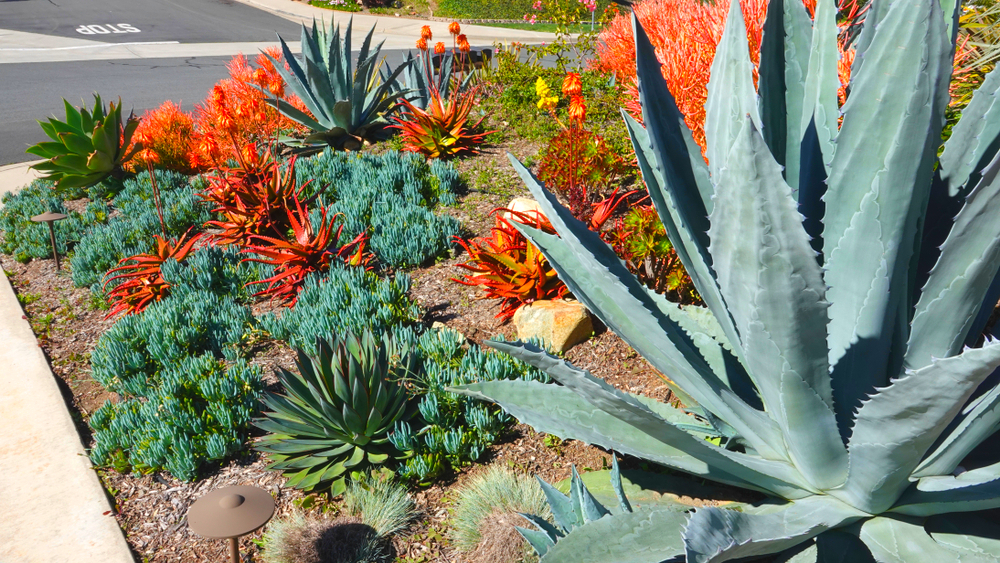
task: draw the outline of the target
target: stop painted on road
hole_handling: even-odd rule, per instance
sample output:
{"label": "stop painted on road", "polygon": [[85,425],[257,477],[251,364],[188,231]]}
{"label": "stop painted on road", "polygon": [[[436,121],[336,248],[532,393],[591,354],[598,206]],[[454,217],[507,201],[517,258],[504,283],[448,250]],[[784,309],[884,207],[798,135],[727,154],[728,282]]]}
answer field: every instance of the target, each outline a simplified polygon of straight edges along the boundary
{"label": "stop painted on road", "polygon": [[105,24],[83,25],[76,28],[76,32],[86,35],[120,34],[125,33],[140,33],[141,30],[127,23],[119,23],[117,24]]}

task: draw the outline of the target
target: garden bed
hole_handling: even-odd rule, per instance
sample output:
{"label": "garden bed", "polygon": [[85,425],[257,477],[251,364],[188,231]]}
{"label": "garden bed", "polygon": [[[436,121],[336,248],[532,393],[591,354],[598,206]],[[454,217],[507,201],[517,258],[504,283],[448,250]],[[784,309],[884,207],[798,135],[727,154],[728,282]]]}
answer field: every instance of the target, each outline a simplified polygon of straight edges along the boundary
{"label": "garden bed", "polygon": [[[262,54],[254,66],[240,56],[193,117],[169,103],[146,115],[134,136],[144,145],[128,167],[85,188],[55,189],[43,180],[4,200],[0,259],[51,366],[137,560],[158,562],[218,560],[225,556],[225,542],[197,538],[185,524],[189,504],[211,490],[234,484],[262,486],[276,499],[279,520],[294,514],[355,517],[351,488],[386,467],[413,500],[417,516],[391,538],[396,558],[407,563],[470,561],[453,542],[454,506],[470,484],[503,468],[541,492],[526,476],[565,483],[574,467],[584,474],[612,468],[612,452],[534,431],[492,404],[453,392],[456,386],[502,380],[549,381],[544,372],[488,347],[488,339],[513,340],[519,336],[510,315],[516,305],[568,294],[548,263],[536,258],[518,263],[545,291],[493,286],[470,274],[470,265],[485,264],[487,242],[507,225],[493,213],[530,194],[506,155],[511,152],[548,183],[568,207],[637,271],[653,278],[671,275],[662,224],[627,222],[641,206],[641,186],[618,110],[622,90],[598,72],[580,76],[521,62],[521,46],[499,56],[480,83],[460,92],[469,109],[457,118],[470,126],[453,142],[421,145],[420,109],[410,104],[394,138],[363,138],[372,122],[349,134],[332,127],[325,141],[332,147],[362,149],[295,156],[275,141],[282,132],[303,137],[315,121],[294,121],[306,107],[284,89],[290,78]],[[287,432],[277,427],[282,396],[304,387],[310,363],[324,356],[321,340],[369,333],[389,358],[363,392],[353,387],[349,398],[314,398],[306,423]],[[678,406],[669,384],[650,364],[595,319],[592,335],[560,356],[627,392]],[[64,269],[55,273],[44,227],[27,219],[47,209],[70,215],[55,226]],[[319,436],[324,449],[277,469],[268,467],[304,437]],[[352,425],[336,413],[356,403],[362,415],[383,409],[364,424],[358,443],[335,437]],[[684,482],[664,491],[686,503],[714,502],[715,492]],[[242,540],[243,551],[261,556],[267,528]],[[640,256],[626,241],[638,231],[659,246]],[[264,106],[261,90],[285,99],[284,114]],[[370,400],[404,396],[405,413]],[[624,471],[655,471],[643,461],[622,459]],[[326,368],[348,361],[349,347],[331,343],[338,356]],[[496,250],[522,261],[527,243]],[[571,100],[564,105],[552,90],[560,81]],[[586,91],[589,121],[579,112]],[[412,358],[416,370],[395,371]],[[350,370],[351,382],[369,377]],[[466,42],[455,27],[456,44]],[[653,480],[673,478],[661,471]]]}
{"label": "garden bed", "polygon": [[[260,453],[245,449],[235,460],[208,468],[196,482],[183,482],[162,471],[142,477],[101,469],[101,478],[114,501],[116,516],[139,560],[152,561],[215,561],[225,557],[225,542],[201,539],[189,531],[183,518],[190,503],[212,489],[233,484],[261,486],[275,494],[279,516],[301,506],[306,495],[296,489],[283,487],[284,477],[267,469]],[[89,357],[99,337],[114,323],[104,318],[108,311],[94,307],[90,289],[75,287],[66,268],[56,275],[52,260],[34,260],[24,265],[3,254],[0,262],[8,276],[65,395],[86,447],[93,445],[86,419],[107,400],[117,398],[90,377]],[[436,485],[413,491],[421,517],[409,532],[396,538],[399,555],[414,561],[460,561],[443,538],[454,489],[492,464],[510,468],[554,482],[569,478],[571,464],[583,470],[604,468],[610,459],[608,452],[573,441],[556,443],[520,424],[505,434],[476,465],[460,469]],[[480,290],[450,281],[462,273],[455,265],[468,257],[459,255],[431,266],[413,270],[411,294],[423,311],[421,320],[427,325],[439,323],[459,331],[476,344],[497,335],[515,337],[514,325],[497,321],[495,301],[480,299]],[[600,328],[594,338],[568,351],[566,359],[623,389],[662,400],[670,400],[669,390],[653,369],[613,333]],[[487,193],[478,190],[465,193],[448,213],[460,218],[473,235],[484,236],[490,225],[488,213],[520,193]],[[255,343],[250,362],[261,367],[270,390],[277,389],[274,368],[294,369],[294,353],[287,345],[271,341]],[[495,147],[490,153],[465,163],[470,167],[501,164],[502,147]],[[250,540],[260,534],[246,538],[241,545],[252,554],[258,547]],[[338,503],[318,503],[314,510],[338,510]],[[254,308],[260,310],[271,308],[267,300],[260,300]]]}

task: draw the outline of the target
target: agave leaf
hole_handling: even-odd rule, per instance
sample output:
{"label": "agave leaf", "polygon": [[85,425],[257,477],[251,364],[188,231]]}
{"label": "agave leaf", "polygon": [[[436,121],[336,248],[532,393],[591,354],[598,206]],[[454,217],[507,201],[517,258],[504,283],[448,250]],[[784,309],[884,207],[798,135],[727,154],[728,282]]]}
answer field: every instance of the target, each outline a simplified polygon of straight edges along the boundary
{"label": "agave leaf", "polygon": [[1000,463],[964,472],[956,476],[950,475],[927,477],[921,479],[910,487],[896,503],[890,511],[915,516],[929,516],[937,514],[986,510],[1000,507]]}
{"label": "agave leaf", "polygon": [[753,422],[753,417],[745,412],[754,410],[733,395],[733,406],[720,398],[725,387],[704,360],[683,330],[666,315],[660,313],[657,303],[598,235],[560,206],[553,196],[544,190],[530,172],[512,158],[514,165],[560,236],[548,235],[519,223],[514,224],[528,239],[540,249],[577,297],[604,322],[663,373],[669,373],[678,385],[702,405],[733,426],[757,448],[774,453],[776,447],[764,441],[765,430],[750,428],[747,421]]}
{"label": "agave leaf", "polygon": [[827,187],[827,172],[814,119],[810,118],[802,136],[802,141],[799,147],[799,166],[797,199],[799,203],[799,210],[803,216],[803,226],[811,239],[810,245],[822,259],[823,245],[823,218],[825,214],[825,205],[824,198]]}
{"label": "agave leaf", "polygon": [[80,111],[63,98],[66,115],[66,124],[72,127],[82,134],[83,134],[89,131],[83,127],[82,117]]}
{"label": "agave leaf", "polygon": [[837,137],[839,112],[837,91],[840,85],[838,74],[839,51],[838,47],[837,8],[835,0],[819,0],[816,4],[812,38],[808,66],[808,72],[805,79],[799,138],[803,135],[811,119],[815,124],[817,137],[823,157],[823,161],[828,170],[834,151],[834,141]]}
{"label": "agave leaf", "polygon": [[102,126],[93,131],[92,141],[93,149],[110,156],[116,154],[118,147],[118,139],[114,139],[108,134],[112,132],[107,131]]}
{"label": "agave leaf", "polygon": [[772,154],[778,163],[784,166],[785,179],[794,192],[798,191],[800,150],[799,146],[803,128],[801,120],[804,91],[803,83],[808,67],[811,40],[809,14],[802,3],[782,0],[770,0],[763,30],[758,79],[762,133]]}
{"label": "agave leaf", "polygon": [[980,516],[969,514],[949,514],[928,519],[925,527],[935,541],[942,546],[961,552],[971,552],[975,554],[988,554],[1000,559],[1000,531],[996,522]]}
{"label": "agave leaf", "polygon": [[[529,544],[534,550],[539,557],[543,557],[551,546],[555,545],[555,541],[553,540],[544,532],[536,530],[530,530],[516,525],[515,528],[518,532]],[[528,516],[522,514],[522,516]]]}
{"label": "agave leaf", "polygon": [[760,512],[748,513],[716,507],[697,508],[683,533],[688,563],[718,563],[735,559],[778,553],[808,540],[827,530],[854,522],[867,515],[829,496],[814,496],[777,507],[768,507]]}
{"label": "agave leaf", "polygon": [[719,172],[727,165],[726,160],[742,129],[747,114],[759,131],[762,126],[756,102],[756,93],[753,82],[753,66],[750,57],[745,24],[740,2],[731,2],[724,30],[716,50],[710,72],[710,79],[707,86],[708,94],[705,109],[706,156],[708,160],[708,166],[713,184],[717,184]]}
{"label": "agave leaf", "polygon": [[47,159],[60,155],[65,153],[66,148],[62,143],[49,141],[39,143],[28,148],[25,152],[31,154]]}
{"label": "agave leaf", "polygon": [[829,331],[830,362],[834,367],[834,391],[842,432],[847,433],[849,416],[859,400],[875,386],[885,386],[892,332],[897,326],[897,312],[909,283],[907,271],[917,237],[918,217],[925,209],[941,122],[951,64],[951,48],[944,33],[943,20],[937,3],[923,0],[899,0],[892,3],[867,52],[881,61],[879,67],[862,65],[852,84],[852,93],[844,107],[844,115],[828,182],[823,238],[830,318]]}
{"label": "agave leaf", "polygon": [[1000,423],[1000,385],[996,385],[971,404],[960,418],[956,419],[943,441],[925,458],[914,472],[912,477],[925,477],[951,474],[969,453],[986,438],[994,433]]}
{"label": "agave leaf", "polygon": [[536,478],[545,496],[555,522],[564,532],[574,529],[584,524],[581,515],[574,510],[574,503],[570,496],[564,494],[548,483],[536,476]]}
{"label": "agave leaf", "polygon": [[[691,150],[683,144],[691,137],[675,105],[670,104],[666,109],[673,109],[676,114],[669,121],[659,117],[664,123],[655,129],[664,140],[656,143],[670,142],[671,150],[656,150],[649,130],[645,129],[626,113],[623,114],[644,180],[667,235],[696,288],[725,331],[734,353],[742,361],[743,355],[739,337],[716,282],[707,248],[708,214],[692,183],[712,194],[707,168],[696,149],[687,156],[695,155],[697,162],[689,158],[687,163],[681,160],[674,162],[665,159],[681,150]],[[664,82],[657,92],[672,102]],[[651,115],[646,117],[647,123],[655,117]],[[693,223],[687,221],[691,216]]]}
{"label": "agave leaf", "polygon": [[611,513],[602,505],[601,505],[587,489],[574,465],[571,469],[572,476],[571,481],[571,497],[578,519],[582,525],[598,520]]}
{"label": "agave leaf", "polygon": [[[724,450],[691,436],[658,415],[641,402],[619,391],[600,379],[542,351],[529,345],[502,345],[494,341],[493,346],[544,371],[550,376],[595,407],[627,423],[643,433],[648,433],[707,463],[717,464],[722,469],[770,490],[778,489],[787,490],[790,483],[795,488],[808,489],[796,471],[786,464]],[[797,495],[797,491],[788,491],[793,495]]]}
{"label": "agave leaf", "polygon": [[997,99],[1000,88],[1000,73],[995,69],[988,73],[983,83],[974,93],[972,99],[963,111],[961,117],[952,130],[952,134],[944,144],[944,149],[940,158],[940,167],[943,179],[947,182],[949,195],[954,196],[959,195],[965,186],[967,191],[978,183],[980,173],[994,158],[997,151],[996,141],[1000,133],[1000,104]]}
{"label": "agave leaf", "polygon": [[720,466],[712,466],[657,437],[638,432],[629,424],[595,407],[565,387],[534,382],[507,381],[477,383],[456,388],[451,391],[472,397],[497,403],[517,419],[541,432],[574,439],[645,459],[694,475],[722,483],[735,484],[755,490],[762,490],[758,486],[724,471]]}
{"label": "agave leaf", "polygon": [[[329,122],[329,118],[323,110],[319,100],[315,98],[312,90],[308,85],[308,80],[299,62],[279,34],[278,38],[281,44],[283,56],[281,60],[275,59],[265,53],[265,56],[271,60],[276,70],[295,95],[299,97],[316,119],[324,124]],[[265,96],[264,100],[273,106],[273,102]],[[308,35],[303,25],[303,36]],[[284,68],[287,63],[288,69]]]}
{"label": "agave leaf", "polygon": [[620,512],[632,512],[633,510],[624,492],[622,484],[621,473],[616,456],[612,455],[612,469],[610,477],[612,487],[619,504]]}
{"label": "agave leaf", "polygon": [[87,156],[78,154],[64,154],[55,156],[51,160],[52,163],[64,169],[75,172],[77,171],[82,172],[87,170]]}
{"label": "agave leaf", "polygon": [[[868,549],[855,534],[846,532],[841,530],[830,530],[822,533],[806,546],[786,551],[778,557],[774,563],[876,563]],[[856,523],[849,529],[860,528]]]}
{"label": "agave leaf", "polygon": [[649,508],[619,515],[608,516],[571,532],[548,549],[543,563],[605,563],[611,561],[618,563],[658,563],[670,561],[682,554],[684,550],[680,535],[672,532],[682,528],[687,517],[685,513],[671,510]]}
{"label": "agave leaf", "polygon": [[[320,47],[315,42],[312,37],[303,30],[303,39],[302,46],[306,77],[311,90],[313,90],[317,100],[322,106],[324,115],[336,120],[335,107],[337,100],[330,85],[330,75],[324,67],[323,58],[319,51]],[[334,113],[330,114],[332,109]]]}
{"label": "agave leaf", "polygon": [[947,548],[937,542],[919,525],[885,517],[875,517],[864,522],[859,535],[879,563],[911,563],[915,561],[946,561],[960,563],[997,563],[1000,559],[996,554],[968,552],[960,552]]}
{"label": "agave leaf", "polygon": [[115,167],[115,163],[108,154],[99,151],[95,151],[88,156],[87,163],[87,168],[90,172],[101,173],[107,172],[111,170]]}
{"label": "agave leaf", "polygon": [[59,133],[60,142],[66,146],[72,153],[83,155],[89,154],[94,151],[93,143],[91,141],[87,136],[75,133]]}
{"label": "agave leaf", "polygon": [[[672,187],[660,182],[656,192],[669,188],[674,198],[684,224],[691,224],[696,237],[704,241],[708,227],[707,216],[711,210],[713,190],[707,167],[701,155],[701,149],[695,142],[662,76],[661,67],[649,38],[633,12],[632,25],[635,34],[637,81],[644,122],[650,129],[650,145],[658,148],[650,162]],[[661,216],[665,214],[657,201],[663,197],[650,188],[652,198]]]}
{"label": "agave leaf", "polygon": [[949,357],[961,351],[989,288],[1000,269],[1000,222],[983,219],[995,213],[995,202],[1000,192],[1000,158],[994,158],[983,174],[979,184],[969,195],[941,249],[940,256],[921,294],[913,319],[905,360],[906,368],[915,369],[927,365],[933,357]]}
{"label": "agave leaf", "polygon": [[789,187],[782,179],[780,166],[775,162],[751,120],[746,120],[716,184],[716,205],[712,213],[710,236],[719,284],[742,338],[751,377],[760,391],[768,413],[781,428],[793,462],[814,487],[824,489],[843,483],[847,469],[847,454],[836,425],[827,360],[825,285]]}
{"label": "agave leaf", "polygon": [[886,511],[909,484],[909,477],[923,456],[979,385],[1000,363],[1000,341],[994,339],[980,349],[967,349],[960,355],[932,361],[927,367],[908,372],[865,402],[857,413],[854,431],[848,447],[850,462],[849,474],[843,488],[830,492],[852,505],[875,514]]}

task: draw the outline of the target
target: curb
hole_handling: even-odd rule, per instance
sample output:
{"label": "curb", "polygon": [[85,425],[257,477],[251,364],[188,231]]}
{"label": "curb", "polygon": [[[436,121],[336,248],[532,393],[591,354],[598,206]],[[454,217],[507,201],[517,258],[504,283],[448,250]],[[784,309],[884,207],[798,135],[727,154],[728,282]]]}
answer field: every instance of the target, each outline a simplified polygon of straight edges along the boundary
{"label": "curb", "polygon": [[[133,555],[114,516],[105,491],[87,456],[62,393],[5,273],[0,269],[0,357],[0,390],[0,421],[5,429],[0,435],[0,513],[7,516],[0,520],[0,562],[9,563],[135,563]],[[30,177],[29,162],[0,167],[0,192],[15,192]]]}
{"label": "curb", "polygon": [[9,192],[15,192],[19,190],[41,176],[40,172],[29,167],[44,160],[38,160],[32,161],[0,166],[0,197]]}

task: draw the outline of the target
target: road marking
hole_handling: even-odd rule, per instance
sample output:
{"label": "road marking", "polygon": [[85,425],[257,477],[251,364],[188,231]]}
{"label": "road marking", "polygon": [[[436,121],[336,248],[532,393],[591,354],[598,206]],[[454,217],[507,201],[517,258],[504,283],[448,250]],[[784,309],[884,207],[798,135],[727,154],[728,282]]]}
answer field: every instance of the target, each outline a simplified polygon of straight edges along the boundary
{"label": "road marking", "polygon": [[0,48],[0,52],[7,51],[49,51],[72,50],[92,48],[101,48],[122,46],[145,45],[156,45],[179,44],[179,41],[155,41],[151,42],[132,42],[110,43],[102,43],[94,45],[82,45],[61,47],[43,48]]}
{"label": "road marking", "polygon": [[86,35],[91,35],[98,34],[100,35],[112,33],[116,34],[127,33],[140,33],[141,30],[127,23],[120,23],[118,24],[106,24],[82,25],[76,28],[76,32]]}

